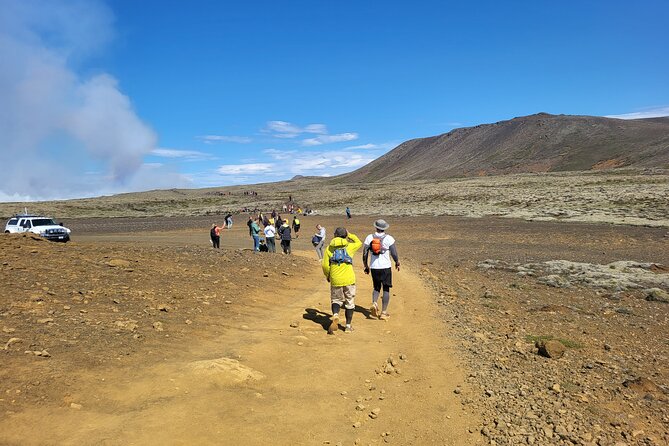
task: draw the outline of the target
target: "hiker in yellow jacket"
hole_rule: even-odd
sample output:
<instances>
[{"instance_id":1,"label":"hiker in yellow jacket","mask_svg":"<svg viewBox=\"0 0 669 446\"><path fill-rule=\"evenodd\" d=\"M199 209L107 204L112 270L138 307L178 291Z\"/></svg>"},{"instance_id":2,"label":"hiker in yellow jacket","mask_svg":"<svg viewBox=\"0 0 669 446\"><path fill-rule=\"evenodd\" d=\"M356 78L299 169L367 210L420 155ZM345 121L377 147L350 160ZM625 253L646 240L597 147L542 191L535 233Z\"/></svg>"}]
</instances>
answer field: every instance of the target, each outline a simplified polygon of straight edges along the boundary
<instances>
[{"instance_id":1,"label":"hiker in yellow jacket","mask_svg":"<svg viewBox=\"0 0 669 446\"><path fill-rule=\"evenodd\" d=\"M331 287L331 297L332 319L328 329L328 334L333 334L339 328L339 311L344 305L346 322L345 332L353 332L351 324L355 305L354 300L356 292L355 284L356 280L352 262L353 255L362 247L362 243L356 235L348 232L345 228L340 227L335 230L333 239L324 254L322 261L323 272Z\"/></svg>"}]
</instances>

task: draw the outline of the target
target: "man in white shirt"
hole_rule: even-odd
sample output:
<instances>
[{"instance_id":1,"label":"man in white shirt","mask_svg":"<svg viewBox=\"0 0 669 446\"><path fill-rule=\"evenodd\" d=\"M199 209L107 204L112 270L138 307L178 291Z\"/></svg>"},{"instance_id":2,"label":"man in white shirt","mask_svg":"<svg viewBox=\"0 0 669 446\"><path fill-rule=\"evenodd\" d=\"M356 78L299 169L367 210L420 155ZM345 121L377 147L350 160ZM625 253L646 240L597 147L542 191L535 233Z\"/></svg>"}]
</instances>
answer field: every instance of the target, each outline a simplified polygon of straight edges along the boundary
<instances>
[{"instance_id":1,"label":"man in white shirt","mask_svg":"<svg viewBox=\"0 0 669 446\"><path fill-rule=\"evenodd\" d=\"M390 317L387 311L390 298L390 289L392 286L392 269L391 256L394 261L398 272L400 269L400 263L395 244L395 239L384 232L389 228L389 224L383 219L378 219L374 224L376 232L367 236L363 244L363 262L365 274L370 274L370 269L373 282L372 306L370 310L373 317L377 317L382 320L386 320ZM380 313L378 306L378 299L381 292L383 288L382 307ZM371 263L368 264L368 258L371 253Z\"/></svg>"}]
</instances>

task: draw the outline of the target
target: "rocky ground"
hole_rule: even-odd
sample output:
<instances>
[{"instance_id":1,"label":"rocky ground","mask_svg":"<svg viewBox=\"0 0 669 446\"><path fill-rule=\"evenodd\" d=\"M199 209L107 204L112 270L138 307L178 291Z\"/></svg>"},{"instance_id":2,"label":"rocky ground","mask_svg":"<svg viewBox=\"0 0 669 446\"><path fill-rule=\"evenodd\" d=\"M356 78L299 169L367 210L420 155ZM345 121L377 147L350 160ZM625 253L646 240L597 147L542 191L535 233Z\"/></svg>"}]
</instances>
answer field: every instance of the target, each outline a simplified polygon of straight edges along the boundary
<instances>
[{"instance_id":1,"label":"rocky ground","mask_svg":"<svg viewBox=\"0 0 669 446\"><path fill-rule=\"evenodd\" d=\"M93 246L52 243L30 235L6 235L0 238L0 324L3 340L0 350L3 360L0 376L3 388L0 403L4 415L16 413L29 406L51 404L78 404L68 396L76 379L62 379L69 374L76 375L82 370L131 360L138 351L170 351L171 346L191 336L195 328L212 336L220 331L218 317L236 318L241 299L247 307L249 296L261 289L260 279L270 280L280 278L277 291L289 288L294 275L291 271L307 262L297 257L286 264L276 257L254 258L251 252L234 251L221 254L203 246L190 248L133 246L97 243ZM216 307L215 318L210 309Z\"/></svg>"},{"instance_id":2,"label":"rocky ground","mask_svg":"<svg viewBox=\"0 0 669 446\"><path fill-rule=\"evenodd\" d=\"M667 298L669 239L661 228L527 221L494 218L416 217L387 216L407 272L395 273L396 289L385 344L355 360L363 372L337 394L337 402L311 410L363 423L337 441L331 433L314 435L306 444L367 443L423 444L660 445L669 444L669 304ZM117 364L138 365L155 356L179 355L184 344L216 340L224 331L217 322L227 316L236 324L261 324L272 308L263 280L281 281L276 296L302 296L318 271L312 260L299 256L255 256L241 249L250 244L244 225L223 233L221 253L208 247L208 222L190 219L146 219L130 220L90 219L72 221L75 242L63 246L21 237L2 237L0 323L6 344L0 378L4 394L0 399L6 421L36 407L64 407L77 412L92 404L77 391L82 366L96 370ZM315 348L299 356L280 359L268 350L253 364L253 354L237 354L248 342L241 339L222 356L248 361L259 371L268 360L295 364L323 353L322 326L317 324L310 331L297 321L301 346ZM304 216L302 237L294 243L296 252L311 256L308 238L315 223L325 224L330 234L340 224L364 237L376 217L355 216L351 218ZM343 356L376 339L372 326L361 323L357 336L336 344ZM292 347L281 337L252 340L253 350L276 343L286 352ZM394 360L402 369L401 379L389 382L385 370ZM328 304L304 316L325 325ZM419 294L414 272L432 289L430 294ZM389 408L405 407L391 424L369 424L387 422ZM318 368L291 385L299 386L324 372ZM445 360L460 372L451 375L436 368ZM379 414L366 393L380 390ZM287 311L280 323L286 326L298 317ZM369 292L366 278L361 283L363 297ZM399 354L408 354L409 362L401 364ZM462 410L447 406L454 399ZM138 228L129 232L117 232L118 228ZM368 437L363 430L377 426ZM229 265L243 265L232 273Z\"/></svg>"},{"instance_id":3,"label":"rocky ground","mask_svg":"<svg viewBox=\"0 0 669 446\"><path fill-rule=\"evenodd\" d=\"M667 255L668 244L661 231L605 228L593 226L548 225L541 228L526 223L510 228L505 223L481 223L445 230L446 240L438 244L443 250L424 250L413 259L422 265L422 277L432 285L445 318L468 364L468 380L477 390L472 394L462 391L462 403L480 409L484 419L481 431L491 444L575 444L592 445L669 444L669 315ZM599 238L598 247L591 247L594 238ZM482 259L492 253L497 259ZM540 344L549 345L540 354Z\"/></svg>"},{"instance_id":4,"label":"rocky ground","mask_svg":"<svg viewBox=\"0 0 669 446\"><path fill-rule=\"evenodd\" d=\"M618 169L607 171L565 172L441 179L426 181L345 184L334 178L305 178L287 182L208 189L154 191L89 199L29 204L29 211L44 213L58 219L85 217L185 217L218 215L227 211L237 212L242 209L280 209L290 196L298 206L315 210L321 215L339 215L349 205L355 214L375 214L381 206L386 214L399 216L440 215L475 217L493 216L527 220L608 223L669 228L669 172L659 169ZM0 214L7 217L23 210L24 204L0 203ZM258 193L254 196L246 195L250 189Z\"/></svg>"}]
</instances>

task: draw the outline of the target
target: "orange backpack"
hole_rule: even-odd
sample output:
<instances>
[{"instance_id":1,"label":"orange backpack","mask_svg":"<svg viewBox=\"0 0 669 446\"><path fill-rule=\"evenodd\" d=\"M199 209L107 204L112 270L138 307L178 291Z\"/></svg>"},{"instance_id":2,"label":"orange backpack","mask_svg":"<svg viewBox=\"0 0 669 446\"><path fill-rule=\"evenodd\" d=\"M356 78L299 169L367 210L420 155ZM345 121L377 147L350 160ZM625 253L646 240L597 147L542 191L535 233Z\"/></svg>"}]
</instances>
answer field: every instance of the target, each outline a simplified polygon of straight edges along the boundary
<instances>
[{"instance_id":1,"label":"orange backpack","mask_svg":"<svg viewBox=\"0 0 669 446\"><path fill-rule=\"evenodd\" d=\"M380 238L374 237L371 242L370 245L370 249L374 255L380 255L383 251L383 247L382 242L383 238Z\"/></svg>"}]
</instances>

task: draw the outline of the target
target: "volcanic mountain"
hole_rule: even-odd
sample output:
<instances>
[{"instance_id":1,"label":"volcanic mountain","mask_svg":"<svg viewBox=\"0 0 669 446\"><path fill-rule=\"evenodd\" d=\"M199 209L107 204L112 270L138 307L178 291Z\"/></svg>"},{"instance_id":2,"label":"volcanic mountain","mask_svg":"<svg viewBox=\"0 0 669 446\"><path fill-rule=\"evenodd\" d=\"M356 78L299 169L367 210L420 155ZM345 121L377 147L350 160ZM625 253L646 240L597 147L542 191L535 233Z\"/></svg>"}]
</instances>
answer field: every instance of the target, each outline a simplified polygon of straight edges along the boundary
<instances>
[{"instance_id":1,"label":"volcanic mountain","mask_svg":"<svg viewBox=\"0 0 669 446\"><path fill-rule=\"evenodd\" d=\"M353 172L336 178L343 182L417 180L534 172L578 171L624 167L653 168L669 168L669 117L631 120L586 116L554 115L540 113L495 123L456 129L442 135L410 140L403 143L383 156Z\"/></svg>"}]
</instances>

